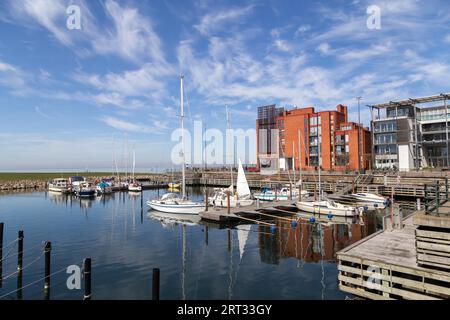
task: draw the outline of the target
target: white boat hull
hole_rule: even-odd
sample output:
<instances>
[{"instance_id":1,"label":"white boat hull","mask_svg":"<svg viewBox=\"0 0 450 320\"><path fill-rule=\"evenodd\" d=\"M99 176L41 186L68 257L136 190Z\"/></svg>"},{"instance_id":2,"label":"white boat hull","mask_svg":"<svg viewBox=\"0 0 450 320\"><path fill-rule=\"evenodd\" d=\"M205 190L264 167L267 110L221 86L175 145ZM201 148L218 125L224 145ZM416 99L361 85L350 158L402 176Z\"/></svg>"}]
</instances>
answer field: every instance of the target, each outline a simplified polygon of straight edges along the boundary
<instances>
[{"instance_id":1,"label":"white boat hull","mask_svg":"<svg viewBox=\"0 0 450 320\"><path fill-rule=\"evenodd\" d=\"M71 192L71 188L69 187L59 187L49 186L48 190L53 192L60 193L69 193Z\"/></svg>"},{"instance_id":2,"label":"white boat hull","mask_svg":"<svg viewBox=\"0 0 450 320\"><path fill-rule=\"evenodd\" d=\"M253 205L254 201L250 199L246 200L239 200L230 198L230 207L233 208L240 207L244 207ZM228 206L228 200L226 199L212 199L209 201L211 205L217 207L223 208L227 208Z\"/></svg>"},{"instance_id":3,"label":"white boat hull","mask_svg":"<svg viewBox=\"0 0 450 320\"><path fill-rule=\"evenodd\" d=\"M129 186L128 189L129 192L142 192L142 187L135 187Z\"/></svg>"},{"instance_id":4,"label":"white boat hull","mask_svg":"<svg viewBox=\"0 0 450 320\"><path fill-rule=\"evenodd\" d=\"M353 216L357 213L355 208L329 208L314 204L313 202L297 202L296 205L299 210L305 212L316 214L321 214L326 215L330 214L334 216L341 216L348 217Z\"/></svg>"},{"instance_id":5,"label":"white boat hull","mask_svg":"<svg viewBox=\"0 0 450 320\"><path fill-rule=\"evenodd\" d=\"M147 204L150 208L157 211L166 213L181 214L200 214L200 213L205 211L205 206L203 205L191 204L182 205L184 204L163 204L153 201L148 201Z\"/></svg>"}]
</instances>

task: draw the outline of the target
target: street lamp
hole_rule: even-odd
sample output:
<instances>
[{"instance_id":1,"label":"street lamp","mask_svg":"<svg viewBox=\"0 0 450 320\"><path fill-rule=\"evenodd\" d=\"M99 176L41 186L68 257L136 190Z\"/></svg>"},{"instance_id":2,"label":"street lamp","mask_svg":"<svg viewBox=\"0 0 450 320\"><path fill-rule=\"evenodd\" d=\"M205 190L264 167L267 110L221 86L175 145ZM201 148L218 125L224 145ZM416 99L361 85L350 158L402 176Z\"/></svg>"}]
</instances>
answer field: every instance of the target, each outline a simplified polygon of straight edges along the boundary
<instances>
[{"instance_id":1,"label":"street lamp","mask_svg":"<svg viewBox=\"0 0 450 320\"><path fill-rule=\"evenodd\" d=\"M362 144L361 133L362 135L361 128L362 124L361 124L360 105L361 100L363 100L363 97L360 96L356 97L356 98L358 102L358 126L359 124L358 131L358 172L361 173L362 165L362 158L361 154L362 150Z\"/></svg>"}]
</instances>

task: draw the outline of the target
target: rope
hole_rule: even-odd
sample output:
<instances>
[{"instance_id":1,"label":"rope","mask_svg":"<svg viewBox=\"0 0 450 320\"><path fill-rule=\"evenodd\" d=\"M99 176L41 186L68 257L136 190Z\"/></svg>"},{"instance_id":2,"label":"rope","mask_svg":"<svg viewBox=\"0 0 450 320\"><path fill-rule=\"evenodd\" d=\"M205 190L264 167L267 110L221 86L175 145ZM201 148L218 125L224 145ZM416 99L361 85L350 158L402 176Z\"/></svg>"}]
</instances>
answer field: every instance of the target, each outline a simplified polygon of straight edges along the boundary
<instances>
[{"instance_id":1,"label":"rope","mask_svg":"<svg viewBox=\"0 0 450 320\"><path fill-rule=\"evenodd\" d=\"M14 248L15 247L11 247L10 249L2 259L0 259L0 263L1 263L7 258L8 258L9 255Z\"/></svg>"},{"instance_id":2,"label":"rope","mask_svg":"<svg viewBox=\"0 0 450 320\"><path fill-rule=\"evenodd\" d=\"M21 252L17 252L9 256L12 257L13 257L19 254L20 253L24 253L26 250L27 249L29 252L30 250L42 245L44 242L40 243L39 243L29 248L26 248L22 251ZM4 260L0 260L0 262L2 261ZM7 257L3 258L6 259L6 258Z\"/></svg>"},{"instance_id":3,"label":"rope","mask_svg":"<svg viewBox=\"0 0 450 320\"><path fill-rule=\"evenodd\" d=\"M0 300L12 294L18 292L16 291L22 290L33 285L38 283L44 280L45 280L46 277L45 276L41 278L26 285L22 286L22 287L7 293L1 296L0 295ZM60 270L51 274L50 273L50 278L51 277L57 274L61 273L61 272L66 270L66 268L64 268Z\"/></svg>"},{"instance_id":4,"label":"rope","mask_svg":"<svg viewBox=\"0 0 450 320\"><path fill-rule=\"evenodd\" d=\"M16 239L5 245L3 245L3 249L5 249L12 245L13 244L19 241L19 240L17 237Z\"/></svg>"},{"instance_id":5,"label":"rope","mask_svg":"<svg viewBox=\"0 0 450 320\"><path fill-rule=\"evenodd\" d=\"M44 254L44 252L42 252L40 256L39 256L30 263L26 265L26 266L22 268L22 272L40 259L41 259ZM6 280L10 278L21 271L18 270L16 270L16 271L10 274L3 278L3 280Z\"/></svg>"}]
</instances>

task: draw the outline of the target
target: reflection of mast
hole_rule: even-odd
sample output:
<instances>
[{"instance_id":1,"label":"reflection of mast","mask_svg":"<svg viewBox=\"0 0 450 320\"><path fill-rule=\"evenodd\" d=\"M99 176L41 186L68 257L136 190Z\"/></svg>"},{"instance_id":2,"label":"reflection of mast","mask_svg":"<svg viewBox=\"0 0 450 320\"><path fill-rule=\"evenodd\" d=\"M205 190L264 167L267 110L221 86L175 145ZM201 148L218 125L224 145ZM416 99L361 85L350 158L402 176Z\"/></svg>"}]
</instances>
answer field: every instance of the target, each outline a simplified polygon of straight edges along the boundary
<instances>
[{"instance_id":1,"label":"reflection of mast","mask_svg":"<svg viewBox=\"0 0 450 320\"><path fill-rule=\"evenodd\" d=\"M320 223L318 226L319 240L319 245L321 257L321 266L322 276L321 280L322 290L322 295L321 297L323 301L325 297L325 284L324 280L325 276L324 263L324 232L323 227Z\"/></svg>"},{"instance_id":2,"label":"reflection of mast","mask_svg":"<svg viewBox=\"0 0 450 320\"><path fill-rule=\"evenodd\" d=\"M182 296L182 300L186 300L185 285L186 265L186 226L184 223L182 226L182 267L181 282Z\"/></svg>"},{"instance_id":3,"label":"reflection of mast","mask_svg":"<svg viewBox=\"0 0 450 320\"><path fill-rule=\"evenodd\" d=\"M228 296L228 300L231 300L232 298L232 287L233 279L232 275L233 271L233 237L232 239L233 234L229 229L229 233L231 237L230 240L230 260L229 281Z\"/></svg>"}]
</instances>

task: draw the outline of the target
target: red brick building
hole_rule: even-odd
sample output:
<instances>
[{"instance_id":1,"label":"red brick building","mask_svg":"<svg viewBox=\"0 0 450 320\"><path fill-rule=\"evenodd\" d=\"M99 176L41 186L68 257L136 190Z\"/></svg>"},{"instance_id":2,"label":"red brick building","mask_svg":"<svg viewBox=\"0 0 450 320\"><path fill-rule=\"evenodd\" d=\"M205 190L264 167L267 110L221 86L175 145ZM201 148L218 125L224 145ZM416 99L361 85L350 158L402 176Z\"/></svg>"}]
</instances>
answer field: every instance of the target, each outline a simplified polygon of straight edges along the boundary
<instances>
[{"instance_id":1,"label":"red brick building","mask_svg":"<svg viewBox=\"0 0 450 320\"><path fill-rule=\"evenodd\" d=\"M360 159L362 169L370 169L371 161L371 135L368 129L348 121L348 107L339 104L335 110L317 112L311 107L300 109L286 110L272 106L259 108L256 128L258 133L258 160L261 167L270 167L264 163L271 162L272 170L276 161L278 170L292 170L294 165L296 170L314 170L319 164L319 154L321 161L322 170L333 170L337 171L356 170L360 168L358 161ZM258 130L262 128L267 130L261 130L263 134Z\"/></svg>"}]
</instances>

